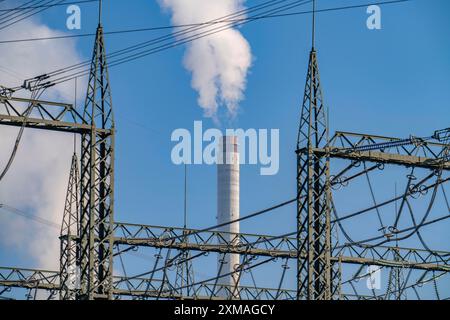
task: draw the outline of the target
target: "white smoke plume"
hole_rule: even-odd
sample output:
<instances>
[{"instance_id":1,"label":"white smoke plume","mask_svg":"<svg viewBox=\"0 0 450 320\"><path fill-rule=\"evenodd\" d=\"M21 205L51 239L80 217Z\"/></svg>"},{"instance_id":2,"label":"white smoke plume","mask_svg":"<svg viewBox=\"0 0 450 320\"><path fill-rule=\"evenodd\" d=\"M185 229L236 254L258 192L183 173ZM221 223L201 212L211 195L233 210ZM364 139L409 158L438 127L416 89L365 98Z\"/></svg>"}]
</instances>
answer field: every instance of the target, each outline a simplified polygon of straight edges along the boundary
<instances>
[{"instance_id":1,"label":"white smoke plume","mask_svg":"<svg viewBox=\"0 0 450 320\"><path fill-rule=\"evenodd\" d=\"M184 65L192 74L192 86L199 94L198 103L204 111L205 116L215 118L220 105L224 105L230 116L235 117L239 103L244 97L244 92L246 85L246 79L252 60L250 44L237 29L229 29L215 34L204 37L189 43L184 60ZM172 12L172 21L174 25L198 23L215 19L234 13L243 9L243 0L160 0L162 7L168 9ZM213 28L221 25L216 23Z\"/></svg>"},{"instance_id":2,"label":"white smoke plume","mask_svg":"<svg viewBox=\"0 0 450 320\"><path fill-rule=\"evenodd\" d=\"M8 173L0 183L0 202L32 215L60 224L62 216L71 158L73 151L73 135L25 129L16 157ZM20 85L24 79L35 76L82 61L76 50L74 40L63 40L28 42L22 43L0 44L0 85L10 87ZM59 263L59 229L33 221L0 209L0 246L14 252L23 260L33 267L57 270ZM36 20L28 19L1 31L0 40L56 36L64 34L49 28ZM4 169L13 148L19 128L0 126L0 170ZM51 88L41 99L54 99L58 101L72 103L74 99L73 82ZM86 84L79 79L79 92L84 91ZM2 266L9 261L1 261ZM30 96L23 93L23 97ZM78 101L82 98L80 93Z\"/></svg>"}]
</instances>

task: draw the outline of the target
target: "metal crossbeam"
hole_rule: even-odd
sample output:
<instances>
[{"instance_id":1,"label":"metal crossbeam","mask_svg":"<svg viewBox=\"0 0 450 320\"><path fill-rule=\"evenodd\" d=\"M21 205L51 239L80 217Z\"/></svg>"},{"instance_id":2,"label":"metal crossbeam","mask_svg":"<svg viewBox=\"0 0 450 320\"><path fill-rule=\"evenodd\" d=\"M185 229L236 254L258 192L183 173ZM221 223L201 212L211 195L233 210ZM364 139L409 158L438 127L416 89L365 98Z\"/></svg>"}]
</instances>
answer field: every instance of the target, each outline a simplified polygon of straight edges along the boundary
<instances>
[{"instance_id":1,"label":"metal crossbeam","mask_svg":"<svg viewBox=\"0 0 450 320\"><path fill-rule=\"evenodd\" d=\"M115 127L102 26L98 25L84 110L82 115L70 104L40 100L12 97L13 91L0 87L0 125L81 134L80 183L76 156L73 161L61 234L60 272L54 271L0 267L0 295L11 287L50 291L53 299L59 291L61 299L117 299L129 297L135 299L221 299L223 295L245 299L379 299L402 296L405 286L399 285L385 295L341 294L341 286L361 278L356 276L342 283L341 264L359 265L358 275L364 266L373 265L389 268L399 274L403 269L422 270L423 276L408 288L423 284L425 276L433 274L427 281L433 281L438 300L436 281L441 275L447 276L450 271L450 252L383 246L372 246L355 243L339 245L336 236L337 224L331 220L333 186L342 187L355 178L388 164L427 169L440 173L450 169L449 129L436 131L433 136L422 138L412 137L405 139L338 131L330 140L327 111L324 102L314 41L310 55L298 133L297 153L297 228L295 237L251 234L233 234L215 231L121 223L114 223L114 157ZM245 257L269 256L265 264L279 258L296 260L296 290L283 289L284 271L278 289L217 284L210 283L211 279L187 285L190 293L184 294L183 285L172 285L165 272L173 263L167 253L163 279L154 279L155 265L150 279L142 277L113 276L113 259L137 247L175 250L184 254L189 251L245 254L241 267L252 264ZM334 177L330 177L330 162L331 158L349 160L352 164ZM342 174L364 161L377 163L347 178ZM48 79L45 75L25 82L24 88L39 89L39 81ZM430 186L415 186L405 193L404 198L414 193L427 190ZM71 277L74 268L79 269L80 279ZM48 82L40 85L48 88L52 84ZM439 174L438 184L449 180L441 179ZM120 250L113 254L114 245Z\"/></svg>"},{"instance_id":2,"label":"metal crossbeam","mask_svg":"<svg viewBox=\"0 0 450 320\"><path fill-rule=\"evenodd\" d=\"M117 222L115 226L115 233L114 244L127 245L134 247L148 247L222 253L246 253L251 255L293 259L297 259L297 250L294 244L297 238L285 236L281 237L266 235L244 234L246 233L233 234L233 237L242 240L237 246L234 241L228 242L224 240L223 232L215 231L204 231L193 229L189 229L121 223ZM351 264L374 265L394 267L441 271L450 272L450 252L440 251L431 251L409 248L382 246L353 245L347 244L340 247L330 259L334 263L338 262ZM400 260L393 259L396 252L401 256ZM303 260L306 256L306 251L303 250L301 257Z\"/></svg>"},{"instance_id":3,"label":"metal crossbeam","mask_svg":"<svg viewBox=\"0 0 450 320\"><path fill-rule=\"evenodd\" d=\"M289 255L296 256L296 239L289 237L278 237L267 235L248 234L244 233L234 234L218 231L205 231L172 227L165 227L124 223L116 222L114 230L114 242L120 244L161 248L168 248L194 250L214 252L220 252L241 253L247 250L249 254L253 255L284 256Z\"/></svg>"},{"instance_id":4,"label":"metal crossbeam","mask_svg":"<svg viewBox=\"0 0 450 320\"><path fill-rule=\"evenodd\" d=\"M80 133L90 132L91 127L76 110L71 104L53 102L49 101L20 98L0 95L0 125L14 126L19 127L23 126L29 128L63 132ZM111 130L98 129L102 132L106 134ZM26 115L30 112L28 118Z\"/></svg>"},{"instance_id":5,"label":"metal crossbeam","mask_svg":"<svg viewBox=\"0 0 450 320\"><path fill-rule=\"evenodd\" d=\"M169 282L158 279L123 277L114 276L113 281L114 285L113 294L115 298L127 297L142 298L183 299L189 298L178 293L177 288L172 287ZM59 272L54 271L26 269L10 268L0 267L0 286L6 287L27 288L56 291L60 290L59 281ZM276 298L286 300L291 300L295 299L295 290L271 288L258 288L247 286L239 286L236 290L236 286L221 285L213 283L201 283L193 286L192 291L192 299L222 299L216 293L222 290L231 292L237 290L241 299L260 299L267 300Z\"/></svg>"},{"instance_id":6,"label":"metal crossbeam","mask_svg":"<svg viewBox=\"0 0 450 320\"><path fill-rule=\"evenodd\" d=\"M402 139L373 135L343 132L336 132L328 145L323 148L314 148L313 152L319 156L352 160L373 162L400 165L409 167L411 166L428 169L437 169L450 170L450 161L442 160L450 147L448 144L438 143L419 140L412 144L397 146L396 145L389 147L387 143L399 141ZM364 146L367 147L386 143L387 145L384 149L375 151L355 151L355 148Z\"/></svg>"},{"instance_id":7,"label":"metal crossbeam","mask_svg":"<svg viewBox=\"0 0 450 320\"><path fill-rule=\"evenodd\" d=\"M59 272L53 271L32 269L10 268L4 267L0 267L0 286L11 287L15 287L32 288L50 290L59 290Z\"/></svg>"},{"instance_id":8,"label":"metal crossbeam","mask_svg":"<svg viewBox=\"0 0 450 320\"><path fill-rule=\"evenodd\" d=\"M242 299L247 300L272 300L276 299L287 300L295 300L295 290L268 288L245 286L233 286L214 283L201 283L193 285L191 289L192 294L188 297L179 293L179 289L172 287L169 282L158 279L133 278L121 277L115 277L115 286L114 293L118 296L130 296L142 298L188 299L197 299L201 300L218 299L223 299L223 292L228 293L228 296L238 296ZM217 294L221 291L221 295Z\"/></svg>"}]
</instances>

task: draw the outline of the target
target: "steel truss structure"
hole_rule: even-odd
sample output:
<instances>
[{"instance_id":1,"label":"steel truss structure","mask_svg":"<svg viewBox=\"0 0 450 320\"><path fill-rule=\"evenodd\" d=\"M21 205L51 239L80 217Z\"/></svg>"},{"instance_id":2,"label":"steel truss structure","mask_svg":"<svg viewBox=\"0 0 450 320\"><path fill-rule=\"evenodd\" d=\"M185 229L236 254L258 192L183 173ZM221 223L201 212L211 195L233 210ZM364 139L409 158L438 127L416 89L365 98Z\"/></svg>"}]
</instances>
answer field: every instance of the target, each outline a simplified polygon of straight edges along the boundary
<instances>
[{"instance_id":1,"label":"steel truss structure","mask_svg":"<svg viewBox=\"0 0 450 320\"><path fill-rule=\"evenodd\" d=\"M70 104L14 97L13 92L2 90L0 96L0 125L73 133L81 136L81 156L73 156L60 236L61 247L60 270L56 271L0 267L0 296L6 296L15 288L26 290L26 298L67 299L222 299L224 291L230 298L283 300L380 299L421 298L420 289L427 284L432 284L437 299L446 298L439 295L438 282L449 281L450 252L431 250L419 234L423 227L445 220L448 214L433 220L428 219L430 209L436 200L436 194L441 188L446 200L444 185L450 179L449 142L450 129L438 131L431 137L400 139L373 135L339 132L330 137L328 119L321 86L316 49L313 45L310 55L300 121L297 149L297 196L281 206L296 202L297 208L297 231L283 235L239 234L228 235L213 228L201 230L114 222L114 141L115 131L111 93L102 27L98 25L84 110L81 114ZM345 188L358 178L366 177L372 190L368 174L383 170L385 166L403 167L410 171L405 192L379 203L372 194L373 205L341 216L336 203L337 190ZM198 281L192 276L197 262L211 254L225 255L238 252L243 259L238 267L240 276L251 275L253 284L230 287L218 284L219 275ZM380 234L366 240L353 240L343 224L362 215L379 213L380 208L400 202L394 223L382 226ZM372 277L364 270L368 265L389 271L387 292L358 293L357 282ZM123 260L126 255L150 260L139 251L152 250L154 265L147 272L129 276ZM281 269L278 285L271 287L257 285L251 272L269 264ZM402 247L398 243L418 234L424 249ZM413 201L428 202L428 211L420 221L414 211ZM403 212L409 212L414 226L400 228ZM346 163L342 169L332 173L334 160ZM122 265L121 275L114 271L113 263ZM424 177L417 177L417 170L422 170ZM36 292L46 292L44 297ZM338 241L343 235L346 241Z\"/></svg>"}]
</instances>

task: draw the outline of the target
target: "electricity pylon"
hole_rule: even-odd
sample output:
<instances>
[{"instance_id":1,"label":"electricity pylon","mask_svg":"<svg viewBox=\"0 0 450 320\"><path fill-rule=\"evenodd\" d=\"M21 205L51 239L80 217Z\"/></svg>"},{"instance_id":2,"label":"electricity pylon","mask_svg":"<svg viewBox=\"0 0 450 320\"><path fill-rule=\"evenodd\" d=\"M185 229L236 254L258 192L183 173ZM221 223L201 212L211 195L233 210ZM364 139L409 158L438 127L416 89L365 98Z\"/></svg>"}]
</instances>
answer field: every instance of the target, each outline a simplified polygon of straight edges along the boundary
<instances>
[{"instance_id":1,"label":"electricity pylon","mask_svg":"<svg viewBox=\"0 0 450 320\"><path fill-rule=\"evenodd\" d=\"M100 22L97 29L89 80L83 116L83 120L91 127L90 132L82 134L81 153L81 203L80 226L80 248L81 268L80 272L81 290L79 299L112 299L113 230L114 216L113 212L114 186L114 121L112 109L111 91L110 87L102 27Z\"/></svg>"},{"instance_id":2,"label":"electricity pylon","mask_svg":"<svg viewBox=\"0 0 450 320\"><path fill-rule=\"evenodd\" d=\"M60 239L60 300L75 300L78 283L77 245L79 212L79 178L78 159L76 153L73 154L68 185L61 228Z\"/></svg>"},{"instance_id":3,"label":"electricity pylon","mask_svg":"<svg viewBox=\"0 0 450 320\"><path fill-rule=\"evenodd\" d=\"M390 165L423 170L427 175L398 197L413 198L428 190L436 190L450 180L449 141L449 129L437 131L432 137L420 139L405 139L347 132L337 132L328 140L329 131L320 82L316 51L313 44L310 54L297 148L298 169L297 173L298 198L256 213L269 212L297 201L297 217L298 229L296 237L239 233L240 245L216 239L223 239L222 233L209 228L200 230L183 228L153 226L131 223L115 222L113 218L114 164L114 124L102 28L98 25L84 114L80 115L71 104L38 100L35 95L30 99L15 97L7 90L0 89L0 125L77 134L82 135L80 213L77 238L71 243L79 246L76 263L81 269L81 286L75 285L75 299L110 299L115 298L148 299L207 299L224 298L217 289L217 277L196 282L179 278L176 288L167 285L168 279L173 280L171 250L181 252L183 267L176 270L184 275L192 261L197 261L211 253L240 254L244 252L247 258L238 266L242 276L253 268L278 262L295 261L298 266L297 289L283 288L284 270L277 287L260 287L252 276L253 286L239 285L236 289L240 299L334 299L341 284L351 285L360 279L360 270L372 265L392 269L399 275L405 270L421 273L419 278L407 276L397 281L395 291L401 288L400 298L406 297L406 290L414 292L425 284L433 283L437 299L440 299L437 283L450 274L450 252L432 250L424 245L425 249L385 246L392 241L386 234L380 235L382 242L374 244L371 239L354 242L345 235L347 243L339 244L332 237L338 223L397 201L397 197L338 218L330 187L338 185L345 187L348 183L369 172ZM54 271L12 267L0 267L0 297L11 288L24 288L33 293L29 298L36 299L38 290L47 291L51 300L63 289L62 298L74 296L69 271ZM112 276L112 243L127 247L114 253L116 257L135 249L158 250L158 258L150 272L132 276ZM333 269L342 264L359 266L358 274L345 281L340 280L340 272ZM385 294L361 295L355 292L339 295L343 299L382 299ZM333 158L348 163L345 169L330 177L330 162ZM410 235L418 233L420 227L444 220L446 216L433 221L423 219ZM164 267L157 266L163 249L168 252ZM63 245L63 255L73 254L73 246ZM369 168L357 169L365 161L375 164ZM431 208L435 200L431 196L427 207ZM13 210L1 203L0 209ZM66 211L65 219L75 212ZM67 227L63 227L62 234L68 234ZM62 242L73 238L61 236ZM330 211L336 216L330 222ZM397 233L410 231L410 226ZM72 263L62 263L62 268ZM343 177L351 170L351 176ZM443 198L447 198L442 187Z\"/></svg>"},{"instance_id":4,"label":"electricity pylon","mask_svg":"<svg viewBox=\"0 0 450 320\"><path fill-rule=\"evenodd\" d=\"M314 46L315 28L315 3L313 2L313 16L312 47L310 54L299 129L297 147L297 248L298 252L297 267L297 299L323 299L328 300L332 298L332 283L331 246L331 227L330 223L331 201L329 165L329 157L316 154L314 149L325 148L328 144L329 136L325 105L324 105L316 51ZM306 257L302 258L300 252L306 252Z\"/></svg>"}]
</instances>

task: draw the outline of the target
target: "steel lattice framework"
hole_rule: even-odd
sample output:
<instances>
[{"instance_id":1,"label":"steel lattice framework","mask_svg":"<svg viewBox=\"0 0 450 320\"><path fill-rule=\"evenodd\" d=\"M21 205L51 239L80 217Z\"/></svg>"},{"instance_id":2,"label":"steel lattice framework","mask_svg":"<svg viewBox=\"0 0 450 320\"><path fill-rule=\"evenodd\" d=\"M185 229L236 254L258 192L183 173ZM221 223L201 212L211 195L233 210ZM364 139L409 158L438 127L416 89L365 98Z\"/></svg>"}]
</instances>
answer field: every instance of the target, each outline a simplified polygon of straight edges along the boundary
<instances>
[{"instance_id":1,"label":"steel lattice framework","mask_svg":"<svg viewBox=\"0 0 450 320\"><path fill-rule=\"evenodd\" d=\"M325 147L328 143L328 128L320 81L316 52L313 46L310 53L308 70L301 114L300 127L297 148L297 229L298 251L307 251L307 259L298 258L298 278L297 297L309 299L331 299L333 276L331 261L331 201L329 177L329 158L314 153L314 149Z\"/></svg>"},{"instance_id":2,"label":"steel lattice framework","mask_svg":"<svg viewBox=\"0 0 450 320\"><path fill-rule=\"evenodd\" d=\"M89 133L82 134L81 155L81 204L80 223L81 279L81 298L90 299L102 298L107 299L112 298L112 237L114 216L113 212L114 186L114 121L112 109L111 89L109 84L109 80L104 43L102 26L100 24L97 29L96 38L83 117L84 121L91 126Z\"/></svg>"},{"instance_id":3,"label":"steel lattice framework","mask_svg":"<svg viewBox=\"0 0 450 320\"><path fill-rule=\"evenodd\" d=\"M79 178L78 159L75 153L72 158L69 181L64 210L60 235L60 300L72 300L76 299L77 275L78 270L77 253L77 244L76 237L78 237L79 232L78 228L79 216Z\"/></svg>"},{"instance_id":4,"label":"steel lattice framework","mask_svg":"<svg viewBox=\"0 0 450 320\"><path fill-rule=\"evenodd\" d=\"M449 181L450 129L438 131L431 137L402 139L337 131L330 139L327 111L324 102L314 41L310 54L300 120L296 153L297 159L297 195L293 200L263 211L271 211L292 203L297 205L297 227L295 232L282 235L269 235L242 233L229 235L214 229L193 229L114 222L114 143L115 129L103 31L100 24L97 29L84 111L80 113L70 104L39 100L35 95L30 99L14 97L11 91L0 90L0 125L73 133L81 136L81 157L73 156L60 235L60 271L0 267L0 297L14 288L26 289L29 299L37 298L37 291L45 291L49 299L222 299L225 291L230 298L287 300L304 299L403 299L414 293L420 300L419 289L426 284L431 284L439 300L438 281L450 276L450 252L431 250L420 236L420 228L445 220L449 215L429 220L428 216L440 187L447 201L443 185ZM409 169L405 191L393 198L379 202L372 196L373 205L342 215L336 202L338 190L361 177L366 177L372 192L368 174L383 170L386 165ZM228 286L219 284L219 275L203 280L194 279L195 263L211 253L222 255L238 252L243 259L238 267L240 276L251 272L270 264L280 268L280 282L272 287L253 285ZM382 234L366 240L353 240L343 225L348 221L397 202L396 218L392 225L382 225ZM367 265L389 270L388 287L385 293L359 294L356 282L371 275L363 272ZM131 276L127 274L123 259L127 254L139 257L140 251L153 250L153 267L147 272ZM401 247L398 242L418 234L424 249ZM421 200L428 208L423 218L419 221L412 202ZM400 228L401 216L409 213L414 226ZM342 161L346 166L331 175L332 161ZM295 288L286 286L289 269L294 270ZM123 274L114 273L113 264L119 258ZM343 272L343 266L353 267L353 271ZM345 240L338 241L337 235L343 235Z\"/></svg>"}]
</instances>

